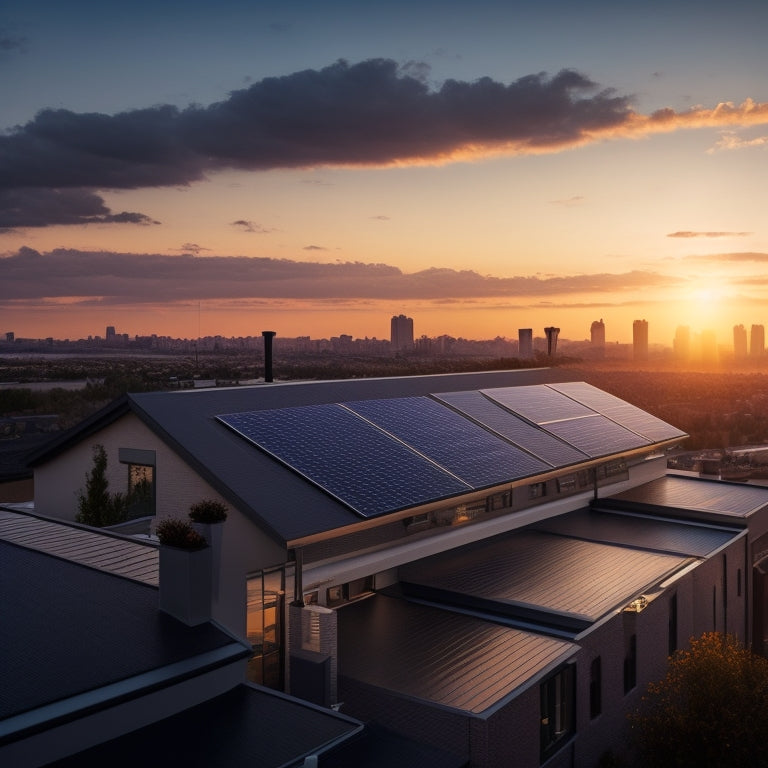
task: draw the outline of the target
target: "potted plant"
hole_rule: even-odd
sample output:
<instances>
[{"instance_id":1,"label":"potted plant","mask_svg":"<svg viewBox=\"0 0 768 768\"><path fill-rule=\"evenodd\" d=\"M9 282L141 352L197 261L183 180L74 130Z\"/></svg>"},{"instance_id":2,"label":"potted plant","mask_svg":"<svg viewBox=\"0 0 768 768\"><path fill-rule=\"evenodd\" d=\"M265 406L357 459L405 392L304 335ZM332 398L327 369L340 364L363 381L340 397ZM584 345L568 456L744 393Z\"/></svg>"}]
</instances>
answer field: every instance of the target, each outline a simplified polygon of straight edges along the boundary
<instances>
[{"instance_id":1,"label":"potted plant","mask_svg":"<svg viewBox=\"0 0 768 768\"><path fill-rule=\"evenodd\" d=\"M174 518L167 518L158 522L156 532L160 542L159 563L160 609L191 626L209 621L211 617L212 587L212 563L211 550L203 536L194 530L190 521Z\"/></svg>"},{"instance_id":2,"label":"potted plant","mask_svg":"<svg viewBox=\"0 0 768 768\"><path fill-rule=\"evenodd\" d=\"M221 530L220 524L227 520L227 508L225 504L219 501L210 499L205 499L191 505L189 509L189 517L195 530L204 537L208 544L217 548L220 546Z\"/></svg>"},{"instance_id":3,"label":"potted plant","mask_svg":"<svg viewBox=\"0 0 768 768\"><path fill-rule=\"evenodd\" d=\"M194 529L190 523L184 520L176 518L165 518L158 522L156 530L156 534L161 545L172 547L184 550L192 551L202 549L208 544L200 533Z\"/></svg>"}]
</instances>

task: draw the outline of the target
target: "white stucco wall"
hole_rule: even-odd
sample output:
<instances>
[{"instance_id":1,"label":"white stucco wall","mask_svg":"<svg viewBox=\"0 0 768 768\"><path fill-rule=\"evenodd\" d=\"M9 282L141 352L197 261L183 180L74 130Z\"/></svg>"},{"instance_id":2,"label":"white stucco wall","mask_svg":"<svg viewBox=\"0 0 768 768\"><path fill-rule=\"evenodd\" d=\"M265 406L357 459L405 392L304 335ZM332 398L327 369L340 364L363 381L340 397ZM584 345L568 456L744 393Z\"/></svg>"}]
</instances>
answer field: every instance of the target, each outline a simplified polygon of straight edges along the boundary
<instances>
[{"instance_id":1,"label":"white stucco wall","mask_svg":"<svg viewBox=\"0 0 768 768\"><path fill-rule=\"evenodd\" d=\"M125 492L127 488L127 466L119 461L119 449L154 450L156 458L156 499L157 519L170 516L186 518L190 505L202 499L214 499L225 503L230 511L223 528L221 552L214 553L214 589L212 611L214 620L241 637L245 637L246 619L246 577L248 573L284 563L286 558L284 549L255 525L244 514L235 509L184 461L133 414L127 414L88 439L74 446L56 458L35 469L35 511L42 515L73 521L76 516L78 491L85 486L86 473L92 469L93 445L102 444L107 454L107 475L111 492Z\"/></svg>"}]
</instances>

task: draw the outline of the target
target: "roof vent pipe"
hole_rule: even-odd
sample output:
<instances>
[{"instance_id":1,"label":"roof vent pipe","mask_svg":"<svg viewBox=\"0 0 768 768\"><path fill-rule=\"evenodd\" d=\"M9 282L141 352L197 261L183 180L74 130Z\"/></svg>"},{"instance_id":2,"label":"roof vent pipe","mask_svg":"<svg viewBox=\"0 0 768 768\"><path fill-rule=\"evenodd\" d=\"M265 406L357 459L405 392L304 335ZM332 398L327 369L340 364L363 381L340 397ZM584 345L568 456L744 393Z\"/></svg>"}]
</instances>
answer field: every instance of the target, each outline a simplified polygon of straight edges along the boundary
<instances>
[{"instance_id":1,"label":"roof vent pipe","mask_svg":"<svg viewBox=\"0 0 768 768\"><path fill-rule=\"evenodd\" d=\"M264 340L264 361L265 367L264 378L265 382L269 383L273 382L273 339L276 334L274 331L262 331L262 336Z\"/></svg>"}]
</instances>

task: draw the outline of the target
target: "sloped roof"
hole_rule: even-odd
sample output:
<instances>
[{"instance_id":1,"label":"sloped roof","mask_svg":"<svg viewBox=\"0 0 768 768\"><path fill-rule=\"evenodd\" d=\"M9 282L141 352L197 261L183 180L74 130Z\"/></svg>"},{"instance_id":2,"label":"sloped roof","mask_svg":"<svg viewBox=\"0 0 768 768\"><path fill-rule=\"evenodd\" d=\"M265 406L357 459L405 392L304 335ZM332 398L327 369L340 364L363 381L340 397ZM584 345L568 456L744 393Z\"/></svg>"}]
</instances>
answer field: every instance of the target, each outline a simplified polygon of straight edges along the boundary
<instances>
[{"instance_id":1,"label":"sloped roof","mask_svg":"<svg viewBox=\"0 0 768 768\"><path fill-rule=\"evenodd\" d=\"M131 409L220 493L282 544L361 523L363 519L462 495L561 468L666 444L685 437L685 433L587 384L562 391L545 386L565 377L561 371L541 369L395 378L275 384L233 388L132 394L115 406L115 416ZM45 461L79 438L75 432L39 456L37 462ZM109 410L92 418L83 428L90 433L109 422ZM470 437L481 452L460 451L460 446ZM629 429L599 408L633 422ZM474 393L474 403L450 393ZM485 403L482 412L476 408L478 396ZM507 462L507 470L488 470ZM483 450L495 459L483 461ZM548 418L555 404L557 417ZM374 458L374 441L380 447ZM459 446L452 454L445 448Z\"/></svg>"},{"instance_id":2,"label":"sloped roof","mask_svg":"<svg viewBox=\"0 0 768 768\"><path fill-rule=\"evenodd\" d=\"M151 585L158 585L159 552L157 545L134 538L116 535L61 521L52 521L31 515L0 508L0 539L42 552Z\"/></svg>"},{"instance_id":3,"label":"sloped roof","mask_svg":"<svg viewBox=\"0 0 768 768\"><path fill-rule=\"evenodd\" d=\"M674 509L678 515L683 511L689 518L725 522L737 525L746 525L749 517L768 506L768 487L674 475L666 475L649 482L600 500L600 506L607 508L632 509L661 515Z\"/></svg>"},{"instance_id":4,"label":"sloped roof","mask_svg":"<svg viewBox=\"0 0 768 768\"><path fill-rule=\"evenodd\" d=\"M572 656L579 648L570 642L527 632L447 610L418 604L382 593L345 607L338 612L339 630L339 675L407 697L479 716L488 714L519 693L521 688Z\"/></svg>"},{"instance_id":5,"label":"sloped roof","mask_svg":"<svg viewBox=\"0 0 768 768\"><path fill-rule=\"evenodd\" d=\"M55 763L56 768L94 768L145 765L181 765L191 768L210 768L214 766L252 766L256 768L283 768L290 765L302 765L306 756L320 754L362 730L362 724L342 714L250 684L241 684L232 690L173 716Z\"/></svg>"},{"instance_id":6,"label":"sloped roof","mask_svg":"<svg viewBox=\"0 0 768 768\"><path fill-rule=\"evenodd\" d=\"M683 554L649 551L625 545L615 545L556 535L542 531L527 529L440 554L400 567L400 578L405 594L459 606L478 612L486 612L562 631L577 633L628 602L660 581L688 564L693 559Z\"/></svg>"},{"instance_id":7,"label":"sloped roof","mask_svg":"<svg viewBox=\"0 0 768 768\"><path fill-rule=\"evenodd\" d=\"M180 676L212 668L227 660L235 660L249 654L246 648L233 637L209 623L190 628L159 610L158 589L0 540L0 602L4 619L0 624L0 741L18 738L25 730L110 701L119 688L120 695L129 696L154 686L169 684Z\"/></svg>"},{"instance_id":8,"label":"sloped roof","mask_svg":"<svg viewBox=\"0 0 768 768\"><path fill-rule=\"evenodd\" d=\"M635 547L641 549L693 557L706 558L730 541L741 531L737 528L706 526L683 520L659 520L645 515L595 509L582 509L535 523L535 529L560 535L597 542Z\"/></svg>"}]
</instances>

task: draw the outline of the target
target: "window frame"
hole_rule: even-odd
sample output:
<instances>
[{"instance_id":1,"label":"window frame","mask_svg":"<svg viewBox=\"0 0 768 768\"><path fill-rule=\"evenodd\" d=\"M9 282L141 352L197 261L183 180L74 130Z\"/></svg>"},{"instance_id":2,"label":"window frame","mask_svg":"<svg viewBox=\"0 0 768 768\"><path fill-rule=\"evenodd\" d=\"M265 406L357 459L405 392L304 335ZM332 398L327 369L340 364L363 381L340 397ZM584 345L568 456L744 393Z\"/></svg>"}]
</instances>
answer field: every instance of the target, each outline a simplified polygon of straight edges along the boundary
<instances>
[{"instance_id":1,"label":"window frame","mask_svg":"<svg viewBox=\"0 0 768 768\"><path fill-rule=\"evenodd\" d=\"M576 730L576 664L567 663L560 666L540 684L540 758L542 763L547 760L572 739Z\"/></svg>"}]
</instances>

